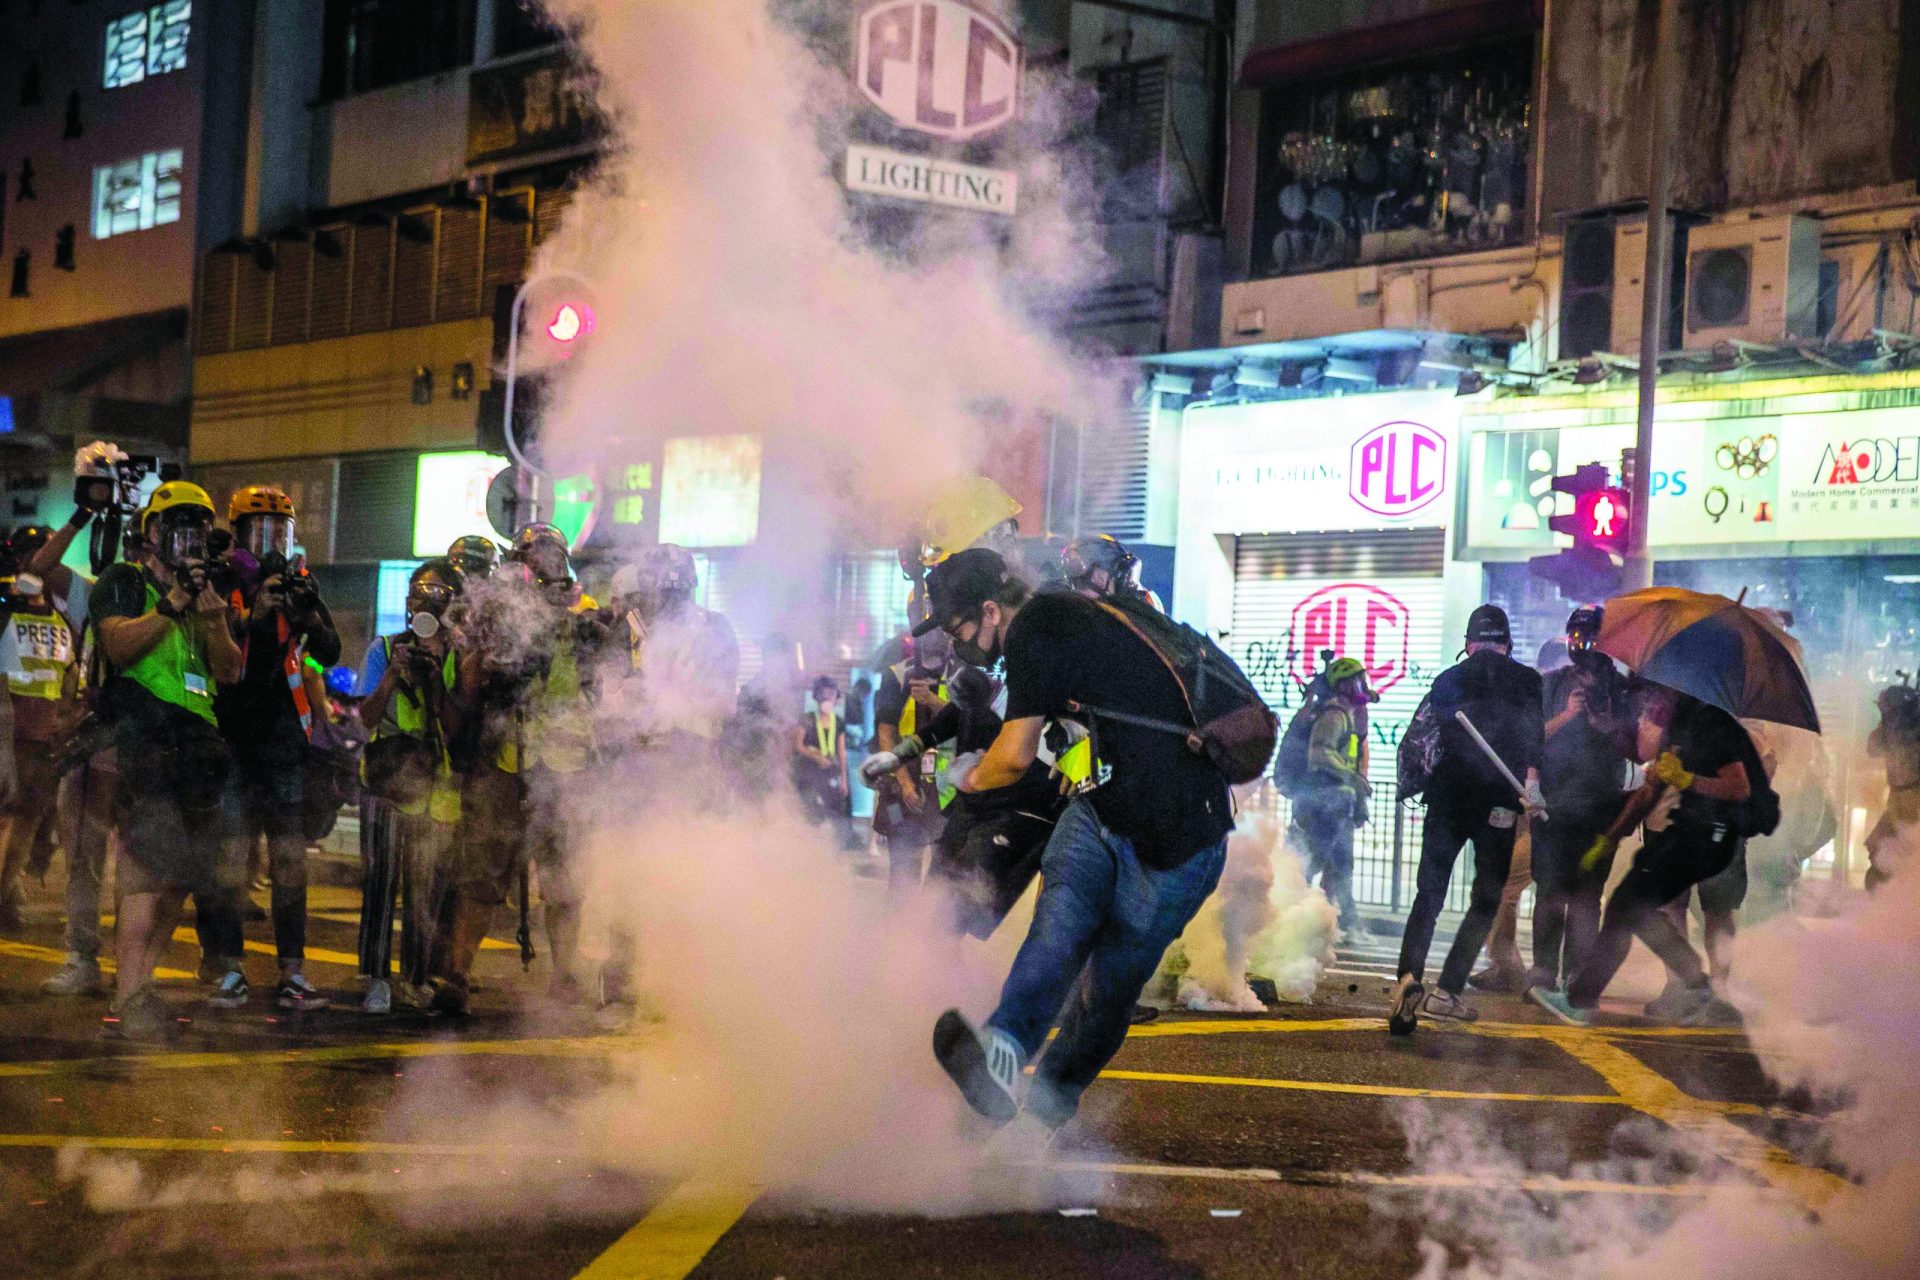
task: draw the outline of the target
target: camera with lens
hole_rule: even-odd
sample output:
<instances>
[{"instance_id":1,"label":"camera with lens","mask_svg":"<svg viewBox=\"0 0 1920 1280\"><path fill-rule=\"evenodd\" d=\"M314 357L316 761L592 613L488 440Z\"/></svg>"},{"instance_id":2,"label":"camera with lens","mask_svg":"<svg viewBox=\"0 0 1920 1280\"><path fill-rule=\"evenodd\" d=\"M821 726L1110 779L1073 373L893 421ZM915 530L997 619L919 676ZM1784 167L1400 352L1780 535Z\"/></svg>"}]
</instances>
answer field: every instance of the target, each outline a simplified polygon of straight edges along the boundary
<instances>
[{"instance_id":1,"label":"camera with lens","mask_svg":"<svg viewBox=\"0 0 1920 1280\"><path fill-rule=\"evenodd\" d=\"M148 478L157 476L162 483L182 478L182 470L178 464L161 462L155 455L126 456L110 445L98 444L86 448L76 462L74 497L75 506L95 518L90 544L90 560L94 573L100 573L119 556L123 529L136 518L142 504L142 490Z\"/></svg>"},{"instance_id":2,"label":"camera with lens","mask_svg":"<svg viewBox=\"0 0 1920 1280\"><path fill-rule=\"evenodd\" d=\"M301 615L312 611L319 602L319 590L311 573L304 564L290 561L283 552L273 551L261 557L259 564L261 581L279 577L288 614Z\"/></svg>"}]
</instances>

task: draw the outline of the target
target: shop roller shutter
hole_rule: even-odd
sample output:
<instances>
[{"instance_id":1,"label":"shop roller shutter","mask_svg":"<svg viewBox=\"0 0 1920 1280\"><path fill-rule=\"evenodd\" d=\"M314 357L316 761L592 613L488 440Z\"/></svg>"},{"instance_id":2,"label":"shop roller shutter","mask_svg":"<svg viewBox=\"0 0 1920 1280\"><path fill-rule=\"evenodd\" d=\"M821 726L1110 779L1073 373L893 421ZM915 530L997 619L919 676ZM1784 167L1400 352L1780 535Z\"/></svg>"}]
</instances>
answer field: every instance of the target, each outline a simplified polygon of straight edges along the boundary
<instances>
[{"instance_id":1,"label":"shop roller shutter","mask_svg":"<svg viewBox=\"0 0 1920 1280\"><path fill-rule=\"evenodd\" d=\"M335 550L336 564L411 558L417 463L415 453L343 458L340 463Z\"/></svg>"},{"instance_id":2,"label":"shop roller shutter","mask_svg":"<svg viewBox=\"0 0 1920 1280\"><path fill-rule=\"evenodd\" d=\"M448 208L440 211L440 229L435 317L437 321L468 319L478 315L481 241L481 212L476 208Z\"/></svg>"},{"instance_id":3,"label":"shop roller shutter","mask_svg":"<svg viewBox=\"0 0 1920 1280\"><path fill-rule=\"evenodd\" d=\"M1459 645L1443 636L1445 533L1438 529L1242 536L1236 545L1233 623L1227 646L1284 721L1301 702L1301 682L1320 666L1318 650L1325 645L1369 663L1383 688L1369 715L1369 776L1375 787L1370 824L1356 833L1355 894L1360 902L1386 906L1391 900L1396 746L1419 702ZM1417 858L1419 825L1417 811L1400 814L1404 885L1409 886ZM1464 906L1465 883L1456 883L1449 905Z\"/></svg>"}]
</instances>

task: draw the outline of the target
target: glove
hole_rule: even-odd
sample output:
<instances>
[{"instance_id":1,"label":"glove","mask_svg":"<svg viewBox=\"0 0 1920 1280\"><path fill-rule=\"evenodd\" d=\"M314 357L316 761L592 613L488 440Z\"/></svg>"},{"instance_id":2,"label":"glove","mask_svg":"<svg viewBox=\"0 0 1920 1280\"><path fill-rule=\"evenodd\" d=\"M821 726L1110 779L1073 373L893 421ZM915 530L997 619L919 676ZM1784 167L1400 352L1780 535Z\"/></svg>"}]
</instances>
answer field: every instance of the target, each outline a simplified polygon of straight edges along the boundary
<instances>
[{"instance_id":1,"label":"glove","mask_svg":"<svg viewBox=\"0 0 1920 1280\"><path fill-rule=\"evenodd\" d=\"M1686 770L1678 756L1671 751L1665 751L1657 758L1649 771L1652 777L1680 791L1685 791L1693 785L1697 775Z\"/></svg>"},{"instance_id":2,"label":"glove","mask_svg":"<svg viewBox=\"0 0 1920 1280\"><path fill-rule=\"evenodd\" d=\"M1529 813L1545 813L1546 805L1543 792L1538 780L1529 780L1526 785L1521 795L1523 806Z\"/></svg>"},{"instance_id":3,"label":"glove","mask_svg":"<svg viewBox=\"0 0 1920 1280\"><path fill-rule=\"evenodd\" d=\"M75 476L91 476L109 464L127 461L129 456L115 445L104 441L95 441L76 451L74 465Z\"/></svg>"},{"instance_id":4,"label":"glove","mask_svg":"<svg viewBox=\"0 0 1920 1280\"><path fill-rule=\"evenodd\" d=\"M964 785L985 755L984 751L973 751L957 757L941 770L936 780L940 791L953 790L966 790Z\"/></svg>"},{"instance_id":5,"label":"glove","mask_svg":"<svg viewBox=\"0 0 1920 1280\"><path fill-rule=\"evenodd\" d=\"M1617 843L1614 839L1604 834L1596 837L1593 843L1581 858L1580 867L1583 872L1592 872L1613 856Z\"/></svg>"},{"instance_id":6,"label":"glove","mask_svg":"<svg viewBox=\"0 0 1920 1280\"><path fill-rule=\"evenodd\" d=\"M871 786L877 783L884 777L898 770L903 765L899 755L891 751L884 751L868 756L862 763L859 770L862 780Z\"/></svg>"}]
</instances>

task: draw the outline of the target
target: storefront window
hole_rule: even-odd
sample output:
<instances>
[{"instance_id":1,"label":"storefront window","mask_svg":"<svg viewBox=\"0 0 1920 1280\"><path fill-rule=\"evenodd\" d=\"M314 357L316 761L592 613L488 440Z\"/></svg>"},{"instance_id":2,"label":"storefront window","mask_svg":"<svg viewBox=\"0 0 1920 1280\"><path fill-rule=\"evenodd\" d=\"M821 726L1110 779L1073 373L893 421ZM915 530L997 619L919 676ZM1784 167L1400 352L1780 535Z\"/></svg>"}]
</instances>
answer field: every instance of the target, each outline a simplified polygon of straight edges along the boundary
<instances>
[{"instance_id":1,"label":"storefront window","mask_svg":"<svg viewBox=\"0 0 1920 1280\"><path fill-rule=\"evenodd\" d=\"M1525 232L1531 119L1532 37L1527 35L1470 50L1270 89L1262 105L1253 262L1255 275L1280 275L1496 246L1518 240Z\"/></svg>"}]
</instances>

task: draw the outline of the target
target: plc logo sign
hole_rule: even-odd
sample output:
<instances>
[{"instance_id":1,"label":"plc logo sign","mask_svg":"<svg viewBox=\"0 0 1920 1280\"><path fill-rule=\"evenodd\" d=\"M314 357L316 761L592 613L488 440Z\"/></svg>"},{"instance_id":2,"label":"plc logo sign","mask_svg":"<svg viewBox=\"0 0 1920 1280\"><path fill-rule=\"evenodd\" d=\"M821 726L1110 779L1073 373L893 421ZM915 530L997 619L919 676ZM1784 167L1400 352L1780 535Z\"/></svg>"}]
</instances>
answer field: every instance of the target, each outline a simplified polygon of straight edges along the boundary
<instances>
[{"instance_id":1,"label":"plc logo sign","mask_svg":"<svg viewBox=\"0 0 1920 1280\"><path fill-rule=\"evenodd\" d=\"M1371 513L1392 519L1411 515L1432 504L1444 491L1446 482L1447 444L1445 437L1429 426L1407 421L1382 423L1365 434L1352 447L1349 471L1349 494L1355 503Z\"/></svg>"},{"instance_id":2,"label":"plc logo sign","mask_svg":"<svg viewBox=\"0 0 1920 1280\"><path fill-rule=\"evenodd\" d=\"M869 8L859 19L856 76L861 92L879 109L905 128L952 140L969 139L991 131L1010 121L1017 113L1022 50L1011 31L997 19L957 0L891 0Z\"/></svg>"},{"instance_id":3,"label":"plc logo sign","mask_svg":"<svg viewBox=\"0 0 1920 1280\"><path fill-rule=\"evenodd\" d=\"M1366 667L1369 686L1383 693L1406 676L1409 664L1411 613L1398 598L1379 588L1359 583L1341 583L1324 588L1303 599L1293 612L1291 624L1292 646L1297 655L1296 675L1301 682L1311 681L1320 668L1320 651L1330 649L1340 656L1358 658Z\"/></svg>"}]
</instances>

